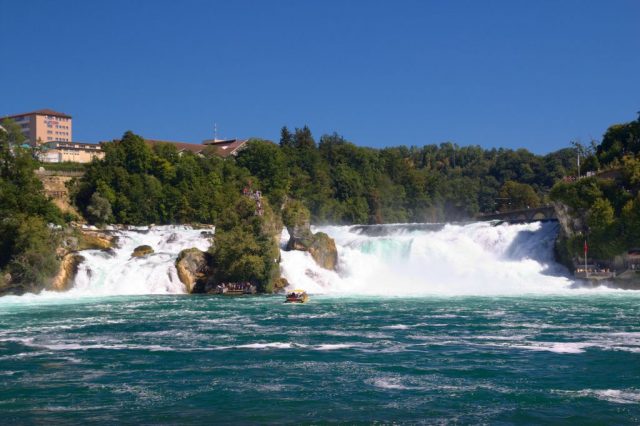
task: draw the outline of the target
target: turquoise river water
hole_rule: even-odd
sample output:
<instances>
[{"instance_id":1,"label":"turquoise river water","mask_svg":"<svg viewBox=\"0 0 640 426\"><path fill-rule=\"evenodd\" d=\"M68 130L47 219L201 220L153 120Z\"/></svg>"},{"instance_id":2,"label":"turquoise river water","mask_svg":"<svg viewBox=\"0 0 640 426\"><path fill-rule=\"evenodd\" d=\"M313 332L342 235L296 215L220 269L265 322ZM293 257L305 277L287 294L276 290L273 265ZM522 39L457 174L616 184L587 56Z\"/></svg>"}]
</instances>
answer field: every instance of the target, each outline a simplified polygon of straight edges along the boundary
<instances>
[{"instance_id":1,"label":"turquoise river water","mask_svg":"<svg viewBox=\"0 0 640 426\"><path fill-rule=\"evenodd\" d=\"M130 423L152 424L384 422L415 423L505 423L638 424L640 413L640 299L630 293L565 296L366 298L316 296L306 305L287 305L277 296L229 298L213 296L134 296L3 303L0 315L0 413L4 424Z\"/></svg>"}]
</instances>

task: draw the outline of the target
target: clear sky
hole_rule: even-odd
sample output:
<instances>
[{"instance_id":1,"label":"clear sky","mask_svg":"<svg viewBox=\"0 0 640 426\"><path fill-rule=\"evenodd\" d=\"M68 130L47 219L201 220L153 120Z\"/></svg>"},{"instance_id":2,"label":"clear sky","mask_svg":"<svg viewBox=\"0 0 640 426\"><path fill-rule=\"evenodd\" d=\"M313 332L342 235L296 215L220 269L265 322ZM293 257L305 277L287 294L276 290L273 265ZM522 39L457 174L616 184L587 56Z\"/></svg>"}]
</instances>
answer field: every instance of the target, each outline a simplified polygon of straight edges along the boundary
<instances>
[{"instance_id":1,"label":"clear sky","mask_svg":"<svg viewBox=\"0 0 640 426\"><path fill-rule=\"evenodd\" d=\"M545 153L567 146L572 139L598 139L610 124L633 120L640 109L640 0L370 1L185 1L66 1L0 0L0 39L3 54L0 63L0 116L49 107L74 116L74 140L94 142L116 138L129 129L146 137L198 143L213 136L213 122L218 123L219 137L260 137L277 140L283 124L293 128L308 124L315 136L336 131L360 146L420 145L452 141L460 145L519 148Z\"/></svg>"}]
</instances>

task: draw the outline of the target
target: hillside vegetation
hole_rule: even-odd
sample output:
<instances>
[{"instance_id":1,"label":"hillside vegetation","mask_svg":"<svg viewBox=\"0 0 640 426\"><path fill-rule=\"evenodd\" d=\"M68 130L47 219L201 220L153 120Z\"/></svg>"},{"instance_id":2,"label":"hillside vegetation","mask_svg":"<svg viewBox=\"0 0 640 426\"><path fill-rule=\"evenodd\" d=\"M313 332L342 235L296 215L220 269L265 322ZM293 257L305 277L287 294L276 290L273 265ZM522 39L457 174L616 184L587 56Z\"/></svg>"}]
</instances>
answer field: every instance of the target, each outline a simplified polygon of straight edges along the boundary
<instances>
[{"instance_id":1,"label":"hillside vegetation","mask_svg":"<svg viewBox=\"0 0 640 426\"><path fill-rule=\"evenodd\" d=\"M64 221L62 213L43 193L42 183L35 176L34 171L37 166L29 151L20 147L24 139L19 127L7 120L1 124L6 131L0 131L0 294L7 292L21 293L42 287L56 272L59 265L55 250L60 237L49 224L61 225Z\"/></svg>"},{"instance_id":2,"label":"hillside vegetation","mask_svg":"<svg viewBox=\"0 0 640 426\"><path fill-rule=\"evenodd\" d=\"M588 241L590 256L604 260L610 259L632 248L640 248L640 119L611 126L604 135L601 143L588 150L583 150L585 161L584 173L601 171L590 177L569 181L558 182L551 191L551 199L567 206L577 225L562 243L561 250L568 256L582 255L584 240Z\"/></svg>"}]
</instances>

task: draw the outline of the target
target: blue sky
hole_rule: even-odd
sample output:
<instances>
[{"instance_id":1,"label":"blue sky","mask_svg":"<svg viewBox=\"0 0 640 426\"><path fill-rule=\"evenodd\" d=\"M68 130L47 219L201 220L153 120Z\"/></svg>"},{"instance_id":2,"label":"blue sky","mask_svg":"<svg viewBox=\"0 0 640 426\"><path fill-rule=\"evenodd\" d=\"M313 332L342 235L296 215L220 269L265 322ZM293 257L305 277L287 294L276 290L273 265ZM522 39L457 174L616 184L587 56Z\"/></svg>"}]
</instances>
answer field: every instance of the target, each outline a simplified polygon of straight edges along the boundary
<instances>
[{"instance_id":1,"label":"blue sky","mask_svg":"<svg viewBox=\"0 0 640 426\"><path fill-rule=\"evenodd\" d=\"M633 120L640 109L640 0L583 1L579 0L396 1L64 1L0 0L0 37L4 52L0 67L0 115L51 107L74 116L74 140L94 142L116 138L129 129L146 137L198 143L213 134L213 122L218 123L219 137L260 137L276 140L283 124L291 128L309 125L315 136L336 131L360 146L420 145L452 141L460 145L519 148L545 153L568 146L572 139L598 139L610 124Z\"/></svg>"}]
</instances>

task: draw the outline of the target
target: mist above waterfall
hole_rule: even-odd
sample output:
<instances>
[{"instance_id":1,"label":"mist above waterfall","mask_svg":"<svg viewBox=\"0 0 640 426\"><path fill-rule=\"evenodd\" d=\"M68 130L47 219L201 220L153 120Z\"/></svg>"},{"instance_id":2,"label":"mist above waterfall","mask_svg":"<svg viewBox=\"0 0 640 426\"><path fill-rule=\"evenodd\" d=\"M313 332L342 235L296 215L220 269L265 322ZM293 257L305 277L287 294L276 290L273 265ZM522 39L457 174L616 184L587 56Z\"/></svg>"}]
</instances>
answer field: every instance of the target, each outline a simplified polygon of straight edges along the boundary
<instances>
[{"instance_id":1,"label":"mist above waterfall","mask_svg":"<svg viewBox=\"0 0 640 426\"><path fill-rule=\"evenodd\" d=\"M480 222L467 224L420 225L336 226L319 227L315 230L325 232L335 239L339 255L339 272L328 271L318 267L306 252L283 252L282 273L292 285L313 293L383 295L498 295L533 293L551 293L568 291L572 281L567 278L567 271L553 261L553 246L559 227L554 223L535 223L511 225Z\"/></svg>"}]
</instances>

